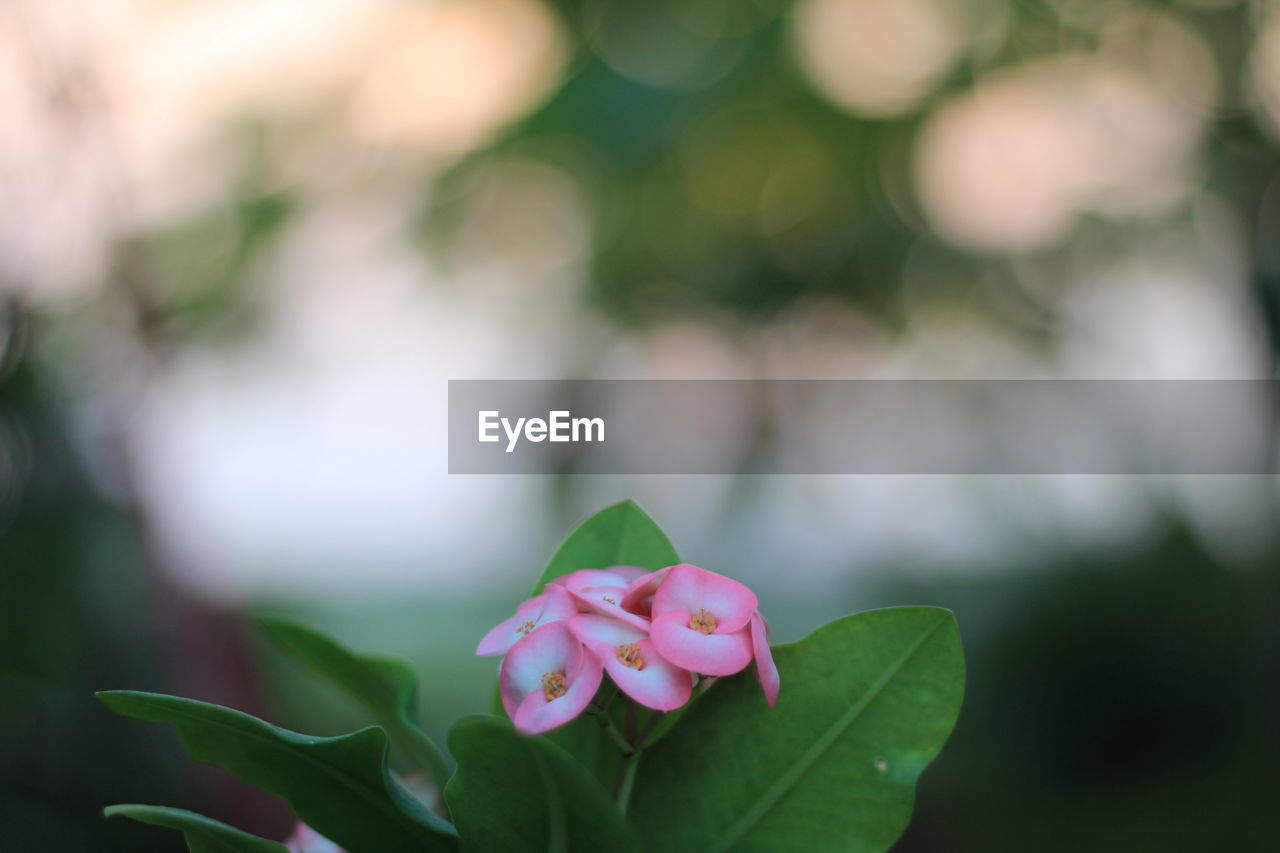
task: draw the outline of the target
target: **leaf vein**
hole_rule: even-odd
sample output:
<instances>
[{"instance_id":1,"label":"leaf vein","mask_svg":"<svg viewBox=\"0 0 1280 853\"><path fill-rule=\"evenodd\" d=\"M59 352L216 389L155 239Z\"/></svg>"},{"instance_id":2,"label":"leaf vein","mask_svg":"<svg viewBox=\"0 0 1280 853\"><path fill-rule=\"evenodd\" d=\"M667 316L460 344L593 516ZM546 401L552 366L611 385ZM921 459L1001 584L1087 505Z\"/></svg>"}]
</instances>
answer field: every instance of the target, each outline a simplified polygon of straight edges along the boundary
<instances>
[{"instance_id":1,"label":"leaf vein","mask_svg":"<svg viewBox=\"0 0 1280 853\"><path fill-rule=\"evenodd\" d=\"M798 761L773 784L740 819L723 834L721 847L716 848L717 853L730 850L812 767L830 747L861 715L934 634L947 623L941 618L934 626L920 636L844 715L835 721Z\"/></svg>"}]
</instances>

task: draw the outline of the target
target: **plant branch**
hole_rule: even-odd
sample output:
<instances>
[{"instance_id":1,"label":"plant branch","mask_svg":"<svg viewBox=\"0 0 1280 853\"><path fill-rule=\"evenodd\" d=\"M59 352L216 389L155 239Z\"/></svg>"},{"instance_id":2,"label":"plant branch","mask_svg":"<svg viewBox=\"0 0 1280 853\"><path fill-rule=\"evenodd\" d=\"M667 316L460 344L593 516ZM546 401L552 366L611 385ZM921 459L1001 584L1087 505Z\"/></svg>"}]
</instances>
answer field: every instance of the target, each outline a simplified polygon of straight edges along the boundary
<instances>
[{"instance_id":1,"label":"plant branch","mask_svg":"<svg viewBox=\"0 0 1280 853\"><path fill-rule=\"evenodd\" d=\"M602 701L599 697L592 703L602 712L607 711L614 700L618 696L620 691L616 684L610 683L602 690L603 696Z\"/></svg>"},{"instance_id":2,"label":"plant branch","mask_svg":"<svg viewBox=\"0 0 1280 853\"><path fill-rule=\"evenodd\" d=\"M641 752L636 751L625 759L619 771L619 777L615 789L615 800L619 811L625 818L640 761Z\"/></svg>"},{"instance_id":3,"label":"plant branch","mask_svg":"<svg viewBox=\"0 0 1280 853\"><path fill-rule=\"evenodd\" d=\"M636 754L636 750L632 743L628 741L618 729L610 715L599 706L593 703L589 705L587 711L595 716L602 729L612 740L624 757L630 757Z\"/></svg>"},{"instance_id":4,"label":"plant branch","mask_svg":"<svg viewBox=\"0 0 1280 853\"><path fill-rule=\"evenodd\" d=\"M649 744L649 739L659 727L666 717L666 713L655 713L649 719L639 733L636 739L636 747L637 751L643 751Z\"/></svg>"},{"instance_id":5,"label":"plant branch","mask_svg":"<svg viewBox=\"0 0 1280 853\"><path fill-rule=\"evenodd\" d=\"M625 719L628 735L624 735L606 709L618 692L616 687L602 702L592 702L586 710L595 717L602 729L618 748L623 758L614 786L615 801L621 814L626 815L641 756L639 745L643 743L657 719L661 719L662 715L656 715L646 725L643 732L637 734L635 708L629 704L626 710Z\"/></svg>"}]
</instances>

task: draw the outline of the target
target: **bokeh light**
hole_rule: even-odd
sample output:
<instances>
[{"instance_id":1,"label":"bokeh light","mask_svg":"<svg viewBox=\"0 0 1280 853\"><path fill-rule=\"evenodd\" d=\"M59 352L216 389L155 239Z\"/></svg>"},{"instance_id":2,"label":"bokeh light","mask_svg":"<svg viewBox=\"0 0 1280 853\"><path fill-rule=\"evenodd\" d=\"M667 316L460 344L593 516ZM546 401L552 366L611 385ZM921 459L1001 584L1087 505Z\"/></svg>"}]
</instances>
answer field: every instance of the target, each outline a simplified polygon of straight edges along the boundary
<instances>
[{"instance_id":1,"label":"bokeh light","mask_svg":"<svg viewBox=\"0 0 1280 853\"><path fill-rule=\"evenodd\" d=\"M105 802L180 789L187 802L282 838L287 827L276 805L243 799L233 782L193 776L160 746L104 722L85 697L99 687L174 687L329 732L356 719L262 655L248 626L261 609L291 612L362 647L404 652L426 673L428 727L485 706L491 671L470 657L474 630L510 606L495 590L523 586L571 522L608 501L636 497L673 534L684 557L739 576L771 601L779 641L852 610L912 601L956 608L972 661L970 699L954 747L927 776L906 851L1246 850L1275 848L1266 749L1280 705L1274 672L1277 542L1275 477L771 477L757 473L787 456L776 427L807 428L811 446L839 448L845 431L768 394L735 408L699 448L739 472L719 477L449 476L444 440L449 378L975 379L1263 379L1275 376L1280 323L1280 18L1273 3L953 0L653 0L83 0L12 0L0 8L0 629L0 751L13 750L0 784L0 849L147 851L148 836L98 821Z\"/></svg>"},{"instance_id":2,"label":"bokeh light","mask_svg":"<svg viewBox=\"0 0 1280 853\"><path fill-rule=\"evenodd\" d=\"M933 0L907 0L887 4L872 0L803 0L793 12L797 55L802 67L820 91L837 105L859 116L890 116L907 112L929 94L960 56L965 46L965 6Z\"/></svg>"},{"instance_id":3,"label":"bokeh light","mask_svg":"<svg viewBox=\"0 0 1280 853\"><path fill-rule=\"evenodd\" d=\"M942 106L924 127L917 154L917 185L932 222L945 237L973 248L1010 251L1036 250L1058 244L1068 236L1080 216L1093 212L1119 217L1159 215L1188 200L1204 123L1213 110L1218 76L1210 52L1195 34L1171 18L1126 15L1106 23L1097 53L1062 54L996 72Z\"/></svg>"}]
</instances>

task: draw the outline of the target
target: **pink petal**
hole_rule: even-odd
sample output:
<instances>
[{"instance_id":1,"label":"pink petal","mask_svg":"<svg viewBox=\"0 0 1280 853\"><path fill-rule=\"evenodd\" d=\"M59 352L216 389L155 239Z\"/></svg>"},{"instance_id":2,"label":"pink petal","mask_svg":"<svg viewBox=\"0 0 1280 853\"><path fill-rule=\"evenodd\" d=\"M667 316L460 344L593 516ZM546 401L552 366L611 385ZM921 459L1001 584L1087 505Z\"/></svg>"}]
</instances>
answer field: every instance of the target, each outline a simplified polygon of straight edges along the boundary
<instances>
[{"instance_id":1,"label":"pink petal","mask_svg":"<svg viewBox=\"0 0 1280 853\"><path fill-rule=\"evenodd\" d=\"M583 664L583 659L593 657L585 653L581 643L572 633L566 621L557 621L539 628L514 644L502 662L499 673L499 684L504 707L513 718L517 709L530 693L542 694L542 675L551 672L564 672L567 680L576 674Z\"/></svg>"},{"instance_id":2,"label":"pink petal","mask_svg":"<svg viewBox=\"0 0 1280 853\"><path fill-rule=\"evenodd\" d=\"M628 611L640 613L648 613L647 600L652 598L662 581L673 567L668 567L642 575L633 580L627 587L627 593L621 603L623 608Z\"/></svg>"},{"instance_id":3,"label":"pink petal","mask_svg":"<svg viewBox=\"0 0 1280 853\"><path fill-rule=\"evenodd\" d=\"M621 604L626 592L624 587L599 587L584 590L574 590L569 592L576 603L579 610L602 615L626 622L639 629L648 631L648 620L643 617L624 610Z\"/></svg>"},{"instance_id":4,"label":"pink petal","mask_svg":"<svg viewBox=\"0 0 1280 853\"><path fill-rule=\"evenodd\" d=\"M690 615L687 611L669 611L654 619L650 629L650 638L661 655L669 661L686 670L707 675L729 675L741 671L750 663L752 656L752 644L749 630L745 628L734 632L704 634L688 627Z\"/></svg>"},{"instance_id":5,"label":"pink petal","mask_svg":"<svg viewBox=\"0 0 1280 853\"><path fill-rule=\"evenodd\" d=\"M601 586L624 587L633 579L623 572L618 572L613 569L604 570L587 568L574 571L556 578L549 582L561 585L570 590L578 590ZM623 569L630 567L617 567Z\"/></svg>"},{"instance_id":6,"label":"pink petal","mask_svg":"<svg viewBox=\"0 0 1280 853\"><path fill-rule=\"evenodd\" d=\"M671 568L670 573L661 583L654 596L652 614L655 618L669 611L697 612L704 609L715 617L717 624L716 633L730 633L746 627L758 605L757 597L748 587L727 577L692 565L682 564Z\"/></svg>"},{"instance_id":7,"label":"pink petal","mask_svg":"<svg viewBox=\"0 0 1280 853\"><path fill-rule=\"evenodd\" d=\"M606 572L622 577L626 585L640 577L650 574L649 570L637 566L621 565L609 567Z\"/></svg>"},{"instance_id":8,"label":"pink petal","mask_svg":"<svg viewBox=\"0 0 1280 853\"><path fill-rule=\"evenodd\" d=\"M517 611L517 614L501 622L487 633L479 643L476 649L476 654L480 656L495 656L505 654L524 634L516 630L528 620Z\"/></svg>"},{"instance_id":9,"label":"pink petal","mask_svg":"<svg viewBox=\"0 0 1280 853\"><path fill-rule=\"evenodd\" d=\"M577 612L577 606L564 588L558 585L548 584L545 592L522 603L517 607L515 615L502 622L487 633L477 646L476 654L482 656L495 656L504 654L519 640L539 626L568 618Z\"/></svg>"},{"instance_id":10,"label":"pink petal","mask_svg":"<svg viewBox=\"0 0 1280 853\"><path fill-rule=\"evenodd\" d=\"M618 659L616 644L599 643L594 650L612 679L624 693L641 705L660 711L671 711L684 705L689 699L693 685L693 674L674 665L661 656L650 640L644 639L635 643L644 667L638 670L627 666Z\"/></svg>"},{"instance_id":11,"label":"pink petal","mask_svg":"<svg viewBox=\"0 0 1280 853\"><path fill-rule=\"evenodd\" d=\"M340 847L303 823L299 822L290 837L283 842L286 849L291 853L345 853Z\"/></svg>"},{"instance_id":12,"label":"pink petal","mask_svg":"<svg viewBox=\"0 0 1280 853\"><path fill-rule=\"evenodd\" d=\"M602 643L614 647L628 643L635 643L648 637L647 630L639 628L627 622L596 614L577 614L567 622L571 631L587 648L593 650Z\"/></svg>"},{"instance_id":13,"label":"pink petal","mask_svg":"<svg viewBox=\"0 0 1280 853\"><path fill-rule=\"evenodd\" d=\"M650 595L638 600L632 597L624 598L623 604L623 608L626 612L630 612L647 619L651 618L654 595Z\"/></svg>"},{"instance_id":14,"label":"pink petal","mask_svg":"<svg viewBox=\"0 0 1280 853\"><path fill-rule=\"evenodd\" d=\"M558 584L548 583L544 588L544 593L547 597L543 610L540 616L540 624L567 619L576 612L576 608L567 589Z\"/></svg>"},{"instance_id":15,"label":"pink petal","mask_svg":"<svg viewBox=\"0 0 1280 853\"><path fill-rule=\"evenodd\" d=\"M528 694L511 715L517 730L526 735L539 734L569 722L581 713L595 696L601 682L603 670L598 660L592 655L584 654L579 668L572 678L567 679L568 688L565 694L548 701L542 688Z\"/></svg>"},{"instance_id":16,"label":"pink petal","mask_svg":"<svg viewBox=\"0 0 1280 853\"><path fill-rule=\"evenodd\" d=\"M752 616L750 630L757 677L770 707L775 707L780 687L780 677L767 640L767 624L762 616L758 613Z\"/></svg>"}]
</instances>

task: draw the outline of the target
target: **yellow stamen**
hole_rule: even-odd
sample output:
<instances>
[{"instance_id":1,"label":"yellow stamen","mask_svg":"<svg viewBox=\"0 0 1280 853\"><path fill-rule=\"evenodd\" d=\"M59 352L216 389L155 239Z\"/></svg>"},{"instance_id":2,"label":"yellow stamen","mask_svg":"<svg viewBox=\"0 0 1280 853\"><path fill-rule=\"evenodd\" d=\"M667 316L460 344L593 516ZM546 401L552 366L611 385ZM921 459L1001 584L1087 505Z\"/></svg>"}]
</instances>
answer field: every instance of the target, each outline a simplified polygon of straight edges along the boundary
<instances>
[{"instance_id":1,"label":"yellow stamen","mask_svg":"<svg viewBox=\"0 0 1280 853\"><path fill-rule=\"evenodd\" d=\"M540 681L547 701L551 701L564 695L567 691L567 687L564 674L560 672L544 673Z\"/></svg>"},{"instance_id":2,"label":"yellow stamen","mask_svg":"<svg viewBox=\"0 0 1280 853\"><path fill-rule=\"evenodd\" d=\"M617 604L616 600L607 596L603 596L602 601L612 604Z\"/></svg>"},{"instance_id":3,"label":"yellow stamen","mask_svg":"<svg viewBox=\"0 0 1280 853\"><path fill-rule=\"evenodd\" d=\"M520 633L526 635L529 633L536 627L534 622L530 621L525 621L515 629Z\"/></svg>"},{"instance_id":4,"label":"yellow stamen","mask_svg":"<svg viewBox=\"0 0 1280 853\"><path fill-rule=\"evenodd\" d=\"M718 624L716 618L710 613L704 609L700 609L697 613L692 616L689 622L689 628L705 634L710 634L714 632Z\"/></svg>"},{"instance_id":5,"label":"yellow stamen","mask_svg":"<svg viewBox=\"0 0 1280 853\"><path fill-rule=\"evenodd\" d=\"M645 664L644 659L640 656L638 645L629 643L618 646L616 650L616 655L619 662L628 667L639 671L643 669Z\"/></svg>"}]
</instances>

